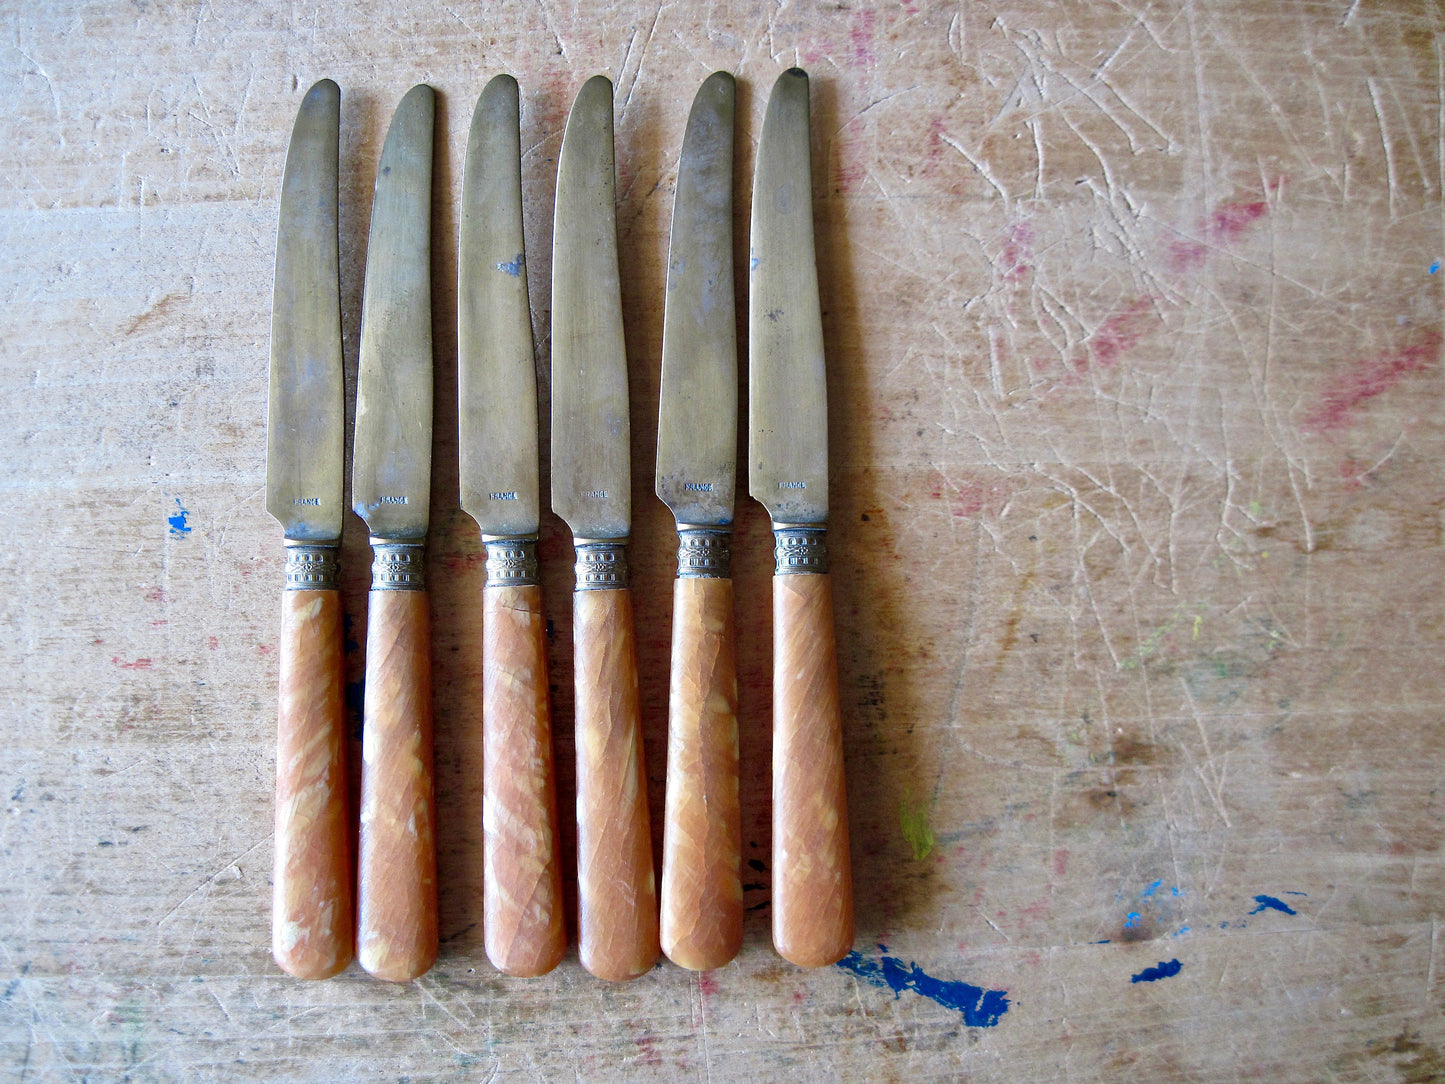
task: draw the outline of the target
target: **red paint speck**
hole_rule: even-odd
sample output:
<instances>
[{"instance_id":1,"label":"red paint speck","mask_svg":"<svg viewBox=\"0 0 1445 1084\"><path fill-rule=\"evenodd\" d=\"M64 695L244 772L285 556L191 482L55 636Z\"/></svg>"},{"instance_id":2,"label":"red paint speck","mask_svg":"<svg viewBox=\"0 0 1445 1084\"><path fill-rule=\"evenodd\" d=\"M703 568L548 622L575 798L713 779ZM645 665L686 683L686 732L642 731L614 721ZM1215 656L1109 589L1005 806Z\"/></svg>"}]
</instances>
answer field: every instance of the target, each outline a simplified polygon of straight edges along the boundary
<instances>
[{"instance_id":1,"label":"red paint speck","mask_svg":"<svg viewBox=\"0 0 1445 1084\"><path fill-rule=\"evenodd\" d=\"M873 49L875 18L873 11L859 11L855 16L850 33L854 61L861 65L872 64L876 59Z\"/></svg>"},{"instance_id":2,"label":"red paint speck","mask_svg":"<svg viewBox=\"0 0 1445 1084\"><path fill-rule=\"evenodd\" d=\"M1196 229L1215 245L1223 244L1237 239L1252 225L1268 213L1269 207L1265 200L1252 201L1232 201L1221 205L1212 213L1197 224ZM1170 244L1167 249L1167 256L1171 267L1178 272L1188 270L1204 262L1209 252L1209 245L1195 241L1181 240Z\"/></svg>"},{"instance_id":3,"label":"red paint speck","mask_svg":"<svg viewBox=\"0 0 1445 1084\"><path fill-rule=\"evenodd\" d=\"M149 658L140 658L130 662L123 661L118 657L112 657L112 663L122 669L131 670L147 670L152 668L154 662Z\"/></svg>"},{"instance_id":4,"label":"red paint speck","mask_svg":"<svg viewBox=\"0 0 1445 1084\"><path fill-rule=\"evenodd\" d=\"M1342 428L1350 421L1354 412L1365 403L1389 390L1408 374L1430 368L1437 359L1441 344L1441 332L1432 329L1419 336L1415 342L1394 351L1358 363L1329 382L1316 405L1304 419L1303 428L1309 432L1322 433Z\"/></svg>"},{"instance_id":5,"label":"red paint speck","mask_svg":"<svg viewBox=\"0 0 1445 1084\"><path fill-rule=\"evenodd\" d=\"M155 586L146 591L144 597L146 601L159 603L165 600L165 594L163 588L159 586Z\"/></svg>"},{"instance_id":6,"label":"red paint speck","mask_svg":"<svg viewBox=\"0 0 1445 1084\"><path fill-rule=\"evenodd\" d=\"M1140 342L1156 323L1153 300L1147 297L1140 297L1102 322L1089 340L1089 350L1095 362L1104 367L1114 366L1121 356ZM1076 367L1082 367L1082 363L1076 363Z\"/></svg>"},{"instance_id":7,"label":"red paint speck","mask_svg":"<svg viewBox=\"0 0 1445 1084\"><path fill-rule=\"evenodd\" d=\"M704 972L698 975L698 986L700 994L705 998L715 995L720 989L720 985L717 979L709 972Z\"/></svg>"},{"instance_id":8,"label":"red paint speck","mask_svg":"<svg viewBox=\"0 0 1445 1084\"><path fill-rule=\"evenodd\" d=\"M1000 255L998 263L1003 280L1016 283L1030 271L1031 246L1034 236L1032 226L1026 222L1020 222L1011 227Z\"/></svg>"},{"instance_id":9,"label":"red paint speck","mask_svg":"<svg viewBox=\"0 0 1445 1084\"><path fill-rule=\"evenodd\" d=\"M1070 855L1070 851L1066 849L1059 849L1055 851L1053 858L1053 872L1056 877L1062 877L1066 874Z\"/></svg>"},{"instance_id":10,"label":"red paint speck","mask_svg":"<svg viewBox=\"0 0 1445 1084\"><path fill-rule=\"evenodd\" d=\"M219 649L220 645L219 638L213 635L208 637L208 644L207 642L208 649L214 651Z\"/></svg>"},{"instance_id":11,"label":"red paint speck","mask_svg":"<svg viewBox=\"0 0 1445 1084\"><path fill-rule=\"evenodd\" d=\"M275 649L273 645L267 644L259 644L257 647L257 653L262 656L269 656L273 654Z\"/></svg>"}]
</instances>

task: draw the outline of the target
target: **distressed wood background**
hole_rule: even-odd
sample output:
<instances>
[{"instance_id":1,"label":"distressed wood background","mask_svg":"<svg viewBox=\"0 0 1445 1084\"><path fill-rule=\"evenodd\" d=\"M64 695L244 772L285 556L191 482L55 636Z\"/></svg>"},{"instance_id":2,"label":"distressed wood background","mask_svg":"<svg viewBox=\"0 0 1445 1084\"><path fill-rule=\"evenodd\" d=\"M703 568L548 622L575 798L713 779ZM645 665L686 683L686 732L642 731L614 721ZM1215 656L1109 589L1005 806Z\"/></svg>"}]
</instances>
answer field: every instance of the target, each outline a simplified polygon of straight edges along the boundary
<instances>
[{"instance_id":1,"label":"distressed wood background","mask_svg":"<svg viewBox=\"0 0 1445 1084\"><path fill-rule=\"evenodd\" d=\"M13 1080L587 1079L1419 1081L1445 1078L1442 1008L1442 464L1442 9L1432 2L902 0L885 3L254 2L5 3L0 11L0 486L9 495L0 645L0 1076ZM737 568L748 934L737 962L702 976L663 963L635 984L605 985L569 958L548 978L513 981L486 964L480 931L480 543L456 503L455 231L466 123L485 80L507 70L522 84L529 261L539 366L548 364L551 187L565 110L589 74L615 79L624 300L632 383L636 589L654 826L660 826L673 525L651 493L666 235L686 107L712 69L738 74L739 255L761 113L773 78L795 62L813 75L816 209L831 379L834 556L859 918L855 955L814 973L786 966L769 947L769 536L758 506L740 501ZM434 254L437 417L432 562L443 956L418 983L390 987L353 969L321 985L289 980L270 961L268 920L281 534L263 510L265 388L277 195L288 133L304 88L323 75L342 85L343 288L348 370L353 379L370 192L384 128L404 90L422 80L439 91ZM549 515L544 547L563 810L572 804L569 554L565 529ZM350 681L361 676L367 554L361 521L349 517L344 559Z\"/></svg>"}]
</instances>

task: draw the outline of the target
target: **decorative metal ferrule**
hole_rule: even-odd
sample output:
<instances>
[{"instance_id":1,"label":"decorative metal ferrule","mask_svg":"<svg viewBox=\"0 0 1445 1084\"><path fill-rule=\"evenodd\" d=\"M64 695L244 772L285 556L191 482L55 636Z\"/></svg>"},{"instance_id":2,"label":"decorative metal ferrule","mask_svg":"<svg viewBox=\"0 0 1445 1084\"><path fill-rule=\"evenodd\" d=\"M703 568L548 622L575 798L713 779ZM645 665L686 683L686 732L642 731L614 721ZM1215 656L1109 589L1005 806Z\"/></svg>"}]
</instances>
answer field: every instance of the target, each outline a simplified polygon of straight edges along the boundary
<instances>
[{"instance_id":1,"label":"decorative metal ferrule","mask_svg":"<svg viewBox=\"0 0 1445 1084\"><path fill-rule=\"evenodd\" d=\"M483 538L487 554L486 567L486 587L507 587L530 586L539 584L539 564L537 556L537 540L533 538Z\"/></svg>"},{"instance_id":2,"label":"decorative metal ferrule","mask_svg":"<svg viewBox=\"0 0 1445 1084\"><path fill-rule=\"evenodd\" d=\"M731 578L731 561L730 532L713 528L702 528L679 526L678 531L679 542L677 574L679 578Z\"/></svg>"},{"instance_id":3,"label":"decorative metal ferrule","mask_svg":"<svg viewBox=\"0 0 1445 1084\"><path fill-rule=\"evenodd\" d=\"M628 565L626 555L626 540L594 541L574 540L576 559L575 572L576 580L575 591L624 589L629 586Z\"/></svg>"},{"instance_id":4,"label":"decorative metal ferrule","mask_svg":"<svg viewBox=\"0 0 1445 1084\"><path fill-rule=\"evenodd\" d=\"M425 589L424 561L425 548L422 542L400 542L372 537L370 541L373 552L371 589L375 591L388 590L404 590L419 591Z\"/></svg>"},{"instance_id":5,"label":"decorative metal ferrule","mask_svg":"<svg viewBox=\"0 0 1445 1084\"><path fill-rule=\"evenodd\" d=\"M288 541L285 548L285 590L337 590L337 579L339 546L292 542Z\"/></svg>"},{"instance_id":6,"label":"decorative metal ferrule","mask_svg":"<svg viewBox=\"0 0 1445 1084\"><path fill-rule=\"evenodd\" d=\"M780 525L775 523L773 529L775 544L775 575L824 574L829 570L826 545L826 529L822 527Z\"/></svg>"}]
</instances>

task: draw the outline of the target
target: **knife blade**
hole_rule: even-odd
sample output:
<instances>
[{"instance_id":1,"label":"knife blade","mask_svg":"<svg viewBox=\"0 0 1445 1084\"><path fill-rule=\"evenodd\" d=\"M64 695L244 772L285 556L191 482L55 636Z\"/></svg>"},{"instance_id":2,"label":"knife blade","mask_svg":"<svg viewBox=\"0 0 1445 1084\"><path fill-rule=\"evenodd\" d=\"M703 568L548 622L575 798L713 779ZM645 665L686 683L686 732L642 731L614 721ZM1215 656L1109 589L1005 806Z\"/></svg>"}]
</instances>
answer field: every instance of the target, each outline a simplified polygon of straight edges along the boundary
<instances>
[{"instance_id":1,"label":"knife blade","mask_svg":"<svg viewBox=\"0 0 1445 1084\"><path fill-rule=\"evenodd\" d=\"M358 958L368 973L393 981L408 981L426 972L437 953L437 899L432 768L432 697L430 685L429 617L424 575L424 550L428 525L433 385L429 264L434 95L430 86L412 87L397 108L383 146L375 188L365 271L353 458L352 507L368 524L373 557L366 649L360 843L358 863Z\"/></svg>"},{"instance_id":2,"label":"knife blade","mask_svg":"<svg viewBox=\"0 0 1445 1084\"><path fill-rule=\"evenodd\" d=\"M458 265L459 420L461 505L478 523L487 553L487 581L483 593L483 756L484 937L487 956L500 971L517 976L536 976L554 969L565 951L543 604L537 557L540 510L537 391L523 238L519 95L515 78L498 74L484 89L473 114L464 167Z\"/></svg>"},{"instance_id":3,"label":"knife blade","mask_svg":"<svg viewBox=\"0 0 1445 1084\"><path fill-rule=\"evenodd\" d=\"M684 136L672 219L665 300L655 492L674 513L679 537L678 574L674 586L667 775L661 896L661 945L668 957L680 966L703 971L727 964L740 950L743 932L738 779L737 680L730 551L736 468L736 337L732 250L732 160L736 85L730 73L716 72L703 83L693 102Z\"/></svg>"},{"instance_id":4,"label":"knife blade","mask_svg":"<svg viewBox=\"0 0 1445 1084\"><path fill-rule=\"evenodd\" d=\"M273 955L284 971L301 978L325 978L342 970L353 957L354 932L344 746L342 617L335 573L342 531L343 385L338 256L338 193L339 87L328 79L310 87L298 111L284 169L278 222L268 399L266 508L283 526L286 557L281 630L273 910Z\"/></svg>"},{"instance_id":5,"label":"knife blade","mask_svg":"<svg viewBox=\"0 0 1445 1084\"><path fill-rule=\"evenodd\" d=\"M749 492L767 508L773 525L776 563L773 581L774 662L773 821L773 939L778 953L798 966L817 967L837 961L850 949L853 936L853 910L837 666L826 544L828 505L826 378L812 217L808 76L794 67L777 78L769 98L755 168L750 240L749 381Z\"/></svg>"},{"instance_id":6,"label":"knife blade","mask_svg":"<svg viewBox=\"0 0 1445 1084\"><path fill-rule=\"evenodd\" d=\"M552 507L573 532L577 563L574 611L580 955L585 968L601 978L617 980L637 977L653 966L659 953L657 904L641 739L634 622L626 559L630 522L630 469L628 391L616 237L612 84L596 75L579 90L565 128L559 163L555 206L552 293Z\"/></svg>"}]
</instances>

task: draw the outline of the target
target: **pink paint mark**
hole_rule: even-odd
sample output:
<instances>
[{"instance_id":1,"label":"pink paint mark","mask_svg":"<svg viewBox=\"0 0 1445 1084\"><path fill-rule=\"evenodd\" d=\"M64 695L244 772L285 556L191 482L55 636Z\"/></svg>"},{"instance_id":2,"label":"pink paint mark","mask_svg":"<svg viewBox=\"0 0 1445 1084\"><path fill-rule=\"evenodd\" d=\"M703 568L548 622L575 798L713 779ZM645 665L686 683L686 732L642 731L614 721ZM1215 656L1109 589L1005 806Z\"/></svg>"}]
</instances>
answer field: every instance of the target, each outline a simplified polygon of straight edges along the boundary
<instances>
[{"instance_id":1,"label":"pink paint mark","mask_svg":"<svg viewBox=\"0 0 1445 1084\"><path fill-rule=\"evenodd\" d=\"M661 1066L662 1058L656 1048L657 1040L654 1036L644 1034L636 1037L634 1041L642 1053L642 1061L646 1064L652 1066Z\"/></svg>"},{"instance_id":2,"label":"pink paint mark","mask_svg":"<svg viewBox=\"0 0 1445 1084\"><path fill-rule=\"evenodd\" d=\"M698 975L698 986L700 994L704 998L710 997L718 993L720 989L720 984L711 972L703 972Z\"/></svg>"},{"instance_id":3,"label":"pink paint mark","mask_svg":"<svg viewBox=\"0 0 1445 1084\"><path fill-rule=\"evenodd\" d=\"M1213 245L1225 244L1237 239L1252 225L1267 214L1269 209L1267 201L1232 201L1223 204L1196 225L1196 231L1204 235ZM1167 258L1173 270L1182 272L1202 264L1208 256L1211 245L1193 240L1178 240L1167 246Z\"/></svg>"},{"instance_id":4,"label":"pink paint mark","mask_svg":"<svg viewBox=\"0 0 1445 1084\"><path fill-rule=\"evenodd\" d=\"M1032 269L1030 261L1032 253L1031 246L1034 236L1032 226L1026 221L1011 226L998 261L1002 277L1005 281L1016 282L1023 278Z\"/></svg>"},{"instance_id":5,"label":"pink paint mark","mask_svg":"<svg viewBox=\"0 0 1445 1084\"><path fill-rule=\"evenodd\" d=\"M209 650L213 651L218 650L220 646L220 642L217 636L212 635L208 637L207 645Z\"/></svg>"},{"instance_id":6,"label":"pink paint mark","mask_svg":"<svg viewBox=\"0 0 1445 1084\"><path fill-rule=\"evenodd\" d=\"M112 657L112 663L122 669L129 670L147 670L152 668L154 662L149 658L140 658L130 662L123 661L118 657Z\"/></svg>"},{"instance_id":7,"label":"pink paint mark","mask_svg":"<svg viewBox=\"0 0 1445 1084\"><path fill-rule=\"evenodd\" d=\"M855 14L850 34L854 62L863 65L869 65L877 61L873 50L874 30L876 20L873 12L865 10Z\"/></svg>"},{"instance_id":8,"label":"pink paint mark","mask_svg":"<svg viewBox=\"0 0 1445 1084\"><path fill-rule=\"evenodd\" d=\"M1152 298L1142 297L1136 299L1122 310L1106 318L1099 326L1089 340L1089 350L1097 364L1106 368L1114 365L1124 353L1136 346L1153 327L1157 319ZM1085 366L1082 361L1075 361L1075 367L1081 369Z\"/></svg>"},{"instance_id":9,"label":"pink paint mark","mask_svg":"<svg viewBox=\"0 0 1445 1084\"><path fill-rule=\"evenodd\" d=\"M1066 849L1058 849L1054 852L1053 861L1053 872L1055 877L1061 878L1066 875L1070 856L1070 851Z\"/></svg>"},{"instance_id":10,"label":"pink paint mark","mask_svg":"<svg viewBox=\"0 0 1445 1084\"><path fill-rule=\"evenodd\" d=\"M1360 362L1328 383L1317 404L1304 419L1303 429L1308 432L1323 433L1344 428L1362 405L1391 389L1410 373L1423 371L1433 366L1439 354L1442 338L1438 330L1430 329L1419 336L1414 343L1383 355Z\"/></svg>"},{"instance_id":11,"label":"pink paint mark","mask_svg":"<svg viewBox=\"0 0 1445 1084\"><path fill-rule=\"evenodd\" d=\"M163 588L159 586L154 586L145 593L144 599L149 602L161 602L165 600L165 594Z\"/></svg>"},{"instance_id":12,"label":"pink paint mark","mask_svg":"<svg viewBox=\"0 0 1445 1084\"><path fill-rule=\"evenodd\" d=\"M273 645L265 644L259 644L256 649L258 654L264 657L272 655L276 649Z\"/></svg>"}]
</instances>

